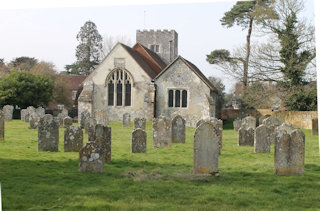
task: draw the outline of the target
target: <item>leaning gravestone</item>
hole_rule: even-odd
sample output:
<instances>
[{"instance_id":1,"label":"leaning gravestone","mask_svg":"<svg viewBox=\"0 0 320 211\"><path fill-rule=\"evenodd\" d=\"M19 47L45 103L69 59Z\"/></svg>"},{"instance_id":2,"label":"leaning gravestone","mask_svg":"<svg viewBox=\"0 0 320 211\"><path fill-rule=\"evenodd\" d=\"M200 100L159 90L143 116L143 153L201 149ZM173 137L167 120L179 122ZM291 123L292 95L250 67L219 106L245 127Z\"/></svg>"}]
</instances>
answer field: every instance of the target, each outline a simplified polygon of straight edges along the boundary
<instances>
[{"instance_id":1,"label":"leaning gravestone","mask_svg":"<svg viewBox=\"0 0 320 211\"><path fill-rule=\"evenodd\" d=\"M313 120L312 118L312 135L318 135L318 118L314 118Z\"/></svg>"},{"instance_id":2,"label":"leaning gravestone","mask_svg":"<svg viewBox=\"0 0 320 211\"><path fill-rule=\"evenodd\" d=\"M89 121L87 121L87 124L85 128L87 129L88 137L88 141L94 142L95 126L96 128L97 123L95 119L93 118L89 118Z\"/></svg>"},{"instance_id":3,"label":"leaning gravestone","mask_svg":"<svg viewBox=\"0 0 320 211\"><path fill-rule=\"evenodd\" d=\"M74 120L70 117L68 116L64 118L63 121L64 128L67 128L72 125L73 121Z\"/></svg>"},{"instance_id":4,"label":"leaning gravestone","mask_svg":"<svg viewBox=\"0 0 320 211\"><path fill-rule=\"evenodd\" d=\"M300 130L295 130L291 132L284 129L277 131L275 146L274 161L274 173L277 175L304 175L304 165L305 143L305 137L304 133Z\"/></svg>"},{"instance_id":5,"label":"leaning gravestone","mask_svg":"<svg viewBox=\"0 0 320 211\"><path fill-rule=\"evenodd\" d=\"M250 128L255 129L256 127L256 118L252 116L247 116L249 117L244 117L246 118L242 119L241 123L241 127L245 129L249 129Z\"/></svg>"},{"instance_id":6,"label":"leaning gravestone","mask_svg":"<svg viewBox=\"0 0 320 211\"><path fill-rule=\"evenodd\" d=\"M214 126L209 122L204 122L197 127L194 136L194 161L193 170L194 174L210 174L217 173L219 164L218 162L219 152L219 147L218 138L216 134Z\"/></svg>"},{"instance_id":7,"label":"leaning gravestone","mask_svg":"<svg viewBox=\"0 0 320 211\"><path fill-rule=\"evenodd\" d=\"M5 125L5 121L4 114L2 110L0 110L0 141L3 141L4 139Z\"/></svg>"},{"instance_id":8,"label":"leaning gravestone","mask_svg":"<svg viewBox=\"0 0 320 211\"><path fill-rule=\"evenodd\" d=\"M270 135L271 135L269 132L268 127L262 124L256 128L254 136L254 152L257 153L270 153L270 144L271 146Z\"/></svg>"},{"instance_id":9,"label":"leaning gravestone","mask_svg":"<svg viewBox=\"0 0 320 211\"><path fill-rule=\"evenodd\" d=\"M139 128L136 128L132 133L132 146L131 144L132 153L142 153L146 152L146 146L147 134L143 129Z\"/></svg>"},{"instance_id":10,"label":"leaning gravestone","mask_svg":"<svg viewBox=\"0 0 320 211\"><path fill-rule=\"evenodd\" d=\"M240 130L242 120L237 118L238 119L235 119L233 123L234 131L239 131L239 128Z\"/></svg>"},{"instance_id":11,"label":"leaning gravestone","mask_svg":"<svg viewBox=\"0 0 320 211\"><path fill-rule=\"evenodd\" d=\"M124 115L123 113L123 126L125 127L130 126L131 120L130 114L129 113L125 113Z\"/></svg>"},{"instance_id":12,"label":"leaning gravestone","mask_svg":"<svg viewBox=\"0 0 320 211\"><path fill-rule=\"evenodd\" d=\"M7 105L3 106L3 109L5 121L12 121L13 112L14 108L12 105Z\"/></svg>"},{"instance_id":13,"label":"leaning gravestone","mask_svg":"<svg viewBox=\"0 0 320 211\"><path fill-rule=\"evenodd\" d=\"M97 124L95 127L94 141L101 149L101 155L104 159L104 161L109 162L111 162L111 127L102 125L101 124Z\"/></svg>"},{"instance_id":14,"label":"leaning gravestone","mask_svg":"<svg viewBox=\"0 0 320 211\"><path fill-rule=\"evenodd\" d=\"M238 145L241 146L254 146L254 129L252 128L246 129L241 127L239 130L239 140Z\"/></svg>"},{"instance_id":15,"label":"leaning gravestone","mask_svg":"<svg viewBox=\"0 0 320 211\"><path fill-rule=\"evenodd\" d=\"M59 135L59 127L58 123L54 120L53 116L49 114L46 114L40 118L38 129L38 152L43 151L49 151L56 152L58 151Z\"/></svg>"},{"instance_id":16,"label":"leaning gravestone","mask_svg":"<svg viewBox=\"0 0 320 211\"><path fill-rule=\"evenodd\" d=\"M82 172L101 173L105 171L104 159L102 155L101 157L101 150L99 146L96 143L92 142L88 142L84 147L80 149L79 154L79 171Z\"/></svg>"},{"instance_id":17,"label":"leaning gravestone","mask_svg":"<svg viewBox=\"0 0 320 211\"><path fill-rule=\"evenodd\" d=\"M20 117L21 121L25 121L25 118L27 113L27 109L21 109L20 113Z\"/></svg>"},{"instance_id":18,"label":"leaning gravestone","mask_svg":"<svg viewBox=\"0 0 320 211\"><path fill-rule=\"evenodd\" d=\"M64 152L79 152L79 151L83 146L83 132L81 128L77 126L74 125L68 126L64 132Z\"/></svg>"},{"instance_id":19,"label":"leaning gravestone","mask_svg":"<svg viewBox=\"0 0 320 211\"><path fill-rule=\"evenodd\" d=\"M172 140L171 123L170 119L164 116L159 116L159 117L154 119L153 122L153 147L171 147Z\"/></svg>"},{"instance_id":20,"label":"leaning gravestone","mask_svg":"<svg viewBox=\"0 0 320 211\"><path fill-rule=\"evenodd\" d=\"M147 129L146 128L146 119L144 118L135 118L134 121L134 128L133 128L134 130L140 128L143 130Z\"/></svg>"},{"instance_id":21,"label":"leaning gravestone","mask_svg":"<svg viewBox=\"0 0 320 211\"><path fill-rule=\"evenodd\" d=\"M180 115L176 115L172 120L172 143L185 143L186 133L185 125L185 121Z\"/></svg>"}]
</instances>

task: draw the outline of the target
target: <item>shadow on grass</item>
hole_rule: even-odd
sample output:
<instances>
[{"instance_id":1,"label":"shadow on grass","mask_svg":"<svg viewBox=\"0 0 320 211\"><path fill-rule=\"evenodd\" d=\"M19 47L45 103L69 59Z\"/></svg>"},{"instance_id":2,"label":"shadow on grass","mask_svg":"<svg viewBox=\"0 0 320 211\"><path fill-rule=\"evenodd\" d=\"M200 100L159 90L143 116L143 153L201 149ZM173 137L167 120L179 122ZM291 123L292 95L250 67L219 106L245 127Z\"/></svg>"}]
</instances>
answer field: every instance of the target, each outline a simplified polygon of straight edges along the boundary
<instances>
[{"instance_id":1,"label":"shadow on grass","mask_svg":"<svg viewBox=\"0 0 320 211\"><path fill-rule=\"evenodd\" d=\"M2 184L3 210L17 209L21 210L30 209L43 209L57 206L74 210L81 208L85 210L97 210L134 207L141 208L145 205L141 202L155 204L157 208L173 208L178 205L187 204L198 205L204 208L209 207L216 203L226 205L235 208L244 208L259 201L271 200L273 204L267 206L282 208L292 207L285 203L290 203L297 208L310 208L314 206L320 207L320 202L311 200L302 196L306 195L317 198L319 187L320 174L310 174L309 171L319 171L320 166L315 164L307 164L305 176L276 176L271 172L249 172L233 169L220 173L220 178L215 176L198 178L192 175L192 169L187 165L180 165L162 164L145 161L133 161L125 159L115 160L106 165L106 172L101 174L82 173L78 172L78 160L58 161L40 161L20 160L0 159L0 180ZM145 174L157 173L160 177L144 177L139 180L126 176L128 172L141 172L142 168ZM267 205L256 203L255 208L263 208ZM302 198L291 203L292 198ZM131 200L136 202L130 205ZM221 201L211 200L215 198Z\"/></svg>"}]
</instances>

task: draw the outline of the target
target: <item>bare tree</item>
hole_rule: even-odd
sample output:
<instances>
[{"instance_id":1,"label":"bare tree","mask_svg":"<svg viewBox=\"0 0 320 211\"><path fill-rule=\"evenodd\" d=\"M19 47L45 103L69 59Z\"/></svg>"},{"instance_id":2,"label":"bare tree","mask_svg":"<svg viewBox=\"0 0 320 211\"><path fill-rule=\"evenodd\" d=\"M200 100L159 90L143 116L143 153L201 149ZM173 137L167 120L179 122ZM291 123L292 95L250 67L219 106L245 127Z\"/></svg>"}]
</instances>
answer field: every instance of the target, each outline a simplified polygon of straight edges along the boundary
<instances>
[{"instance_id":1,"label":"bare tree","mask_svg":"<svg viewBox=\"0 0 320 211\"><path fill-rule=\"evenodd\" d=\"M102 54L101 57L103 58L109 54L109 53L118 42L120 42L124 44L129 46L132 45L131 39L125 35L109 36L111 35L104 35L103 40Z\"/></svg>"}]
</instances>

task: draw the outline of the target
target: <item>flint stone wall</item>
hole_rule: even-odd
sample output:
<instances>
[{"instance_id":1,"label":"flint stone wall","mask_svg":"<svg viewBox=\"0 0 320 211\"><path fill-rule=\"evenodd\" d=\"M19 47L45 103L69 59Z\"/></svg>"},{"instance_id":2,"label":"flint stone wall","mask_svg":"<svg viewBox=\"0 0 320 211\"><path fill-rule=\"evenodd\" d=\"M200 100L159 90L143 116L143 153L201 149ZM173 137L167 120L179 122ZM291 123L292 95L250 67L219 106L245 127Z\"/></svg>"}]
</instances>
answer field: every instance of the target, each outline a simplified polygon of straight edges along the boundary
<instances>
[{"instance_id":1,"label":"flint stone wall","mask_svg":"<svg viewBox=\"0 0 320 211\"><path fill-rule=\"evenodd\" d=\"M38 129L38 152L43 151L47 151L56 152L58 151L59 137L59 127L58 123L54 120L53 116L49 114L46 114L40 118Z\"/></svg>"}]
</instances>

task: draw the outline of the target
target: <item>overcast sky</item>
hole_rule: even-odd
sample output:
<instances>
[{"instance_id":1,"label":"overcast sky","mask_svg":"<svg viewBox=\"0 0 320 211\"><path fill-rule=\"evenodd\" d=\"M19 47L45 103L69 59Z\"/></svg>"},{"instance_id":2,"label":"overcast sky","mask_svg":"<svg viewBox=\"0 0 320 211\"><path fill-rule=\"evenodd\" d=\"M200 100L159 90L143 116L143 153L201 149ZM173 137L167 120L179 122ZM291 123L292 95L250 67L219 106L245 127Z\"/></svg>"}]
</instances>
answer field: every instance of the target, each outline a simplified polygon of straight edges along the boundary
<instances>
[{"instance_id":1,"label":"overcast sky","mask_svg":"<svg viewBox=\"0 0 320 211\"><path fill-rule=\"evenodd\" d=\"M213 76L221 78L226 86L228 92L234 83L234 79L227 77L206 62L206 55L215 49L231 49L245 43L246 31L242 31L240 27L226 28L221 26L220 20L224 13L234 5L236 1L224 1L204 0L200 3L187 3L193 0L175 0L168 4L152 4L146 5L146 1L156 3L160 0L145 1L141 0L133 3L127 0L110 1L96 0L88 1L80 0L76 1L72 0L49 0L45 1L35 0L24 1L20 0L6 0L0 4L0 58L4 58L7 63L14 58L22 56L34 57L38 59L54 63L59 71L63 71L65 65L73 63L75 59L75 49L78 44L76 36L83 24L88 20L93 21L97 26L99 33L103 36L112 36L123 35L129 38L134 45L136 29L173 29L177 31L179 42L179 54L193 63L207 76ZM304 15L310 20L314 19L314 9L313 0L306 0ZM109 4L120 4L123 6L115 6ZM129 2L137 5L128 5ZM181 1L185 3L176 3Z\"/></svg>"}]
</instances>

